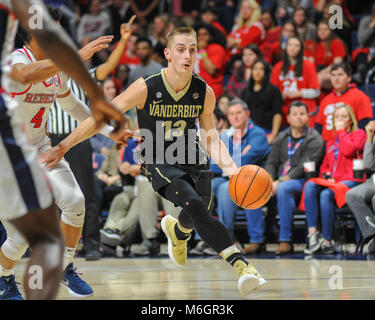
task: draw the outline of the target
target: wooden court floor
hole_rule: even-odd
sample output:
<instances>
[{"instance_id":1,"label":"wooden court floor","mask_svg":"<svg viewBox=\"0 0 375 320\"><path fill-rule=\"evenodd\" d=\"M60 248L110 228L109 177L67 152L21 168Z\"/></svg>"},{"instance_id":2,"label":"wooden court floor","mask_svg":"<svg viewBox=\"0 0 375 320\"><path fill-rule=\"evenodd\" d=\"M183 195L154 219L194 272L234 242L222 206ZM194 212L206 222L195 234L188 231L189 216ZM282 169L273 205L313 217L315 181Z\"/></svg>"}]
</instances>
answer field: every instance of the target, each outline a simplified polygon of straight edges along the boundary
<instances>
[{"instance_id":1,"label":"wooden court floor","mask_svg":"<svg viewBox=\"0 0 375 320\"><path fill-rule=\"evenodd\" d=\"M220 258L190 258L184 267L177 267L167 258L154 259L142 258L103 258L98 261L87 262L82 258L75 258L75 264L82 276L92 287L94 291L94 296L87 299L114 300L236 300L242 299L237 289L237 277L234 271ZM267 281L262 289L248 297L247 299L287 300L292 299L302 300L375 299L375 261L332 260L274 259L247 259L252 262ZM27 259L22 259L16 268L16 280L21 282ZM62 284L58 294L57 300L73 299Z\"/></svg>"}]
</instances>

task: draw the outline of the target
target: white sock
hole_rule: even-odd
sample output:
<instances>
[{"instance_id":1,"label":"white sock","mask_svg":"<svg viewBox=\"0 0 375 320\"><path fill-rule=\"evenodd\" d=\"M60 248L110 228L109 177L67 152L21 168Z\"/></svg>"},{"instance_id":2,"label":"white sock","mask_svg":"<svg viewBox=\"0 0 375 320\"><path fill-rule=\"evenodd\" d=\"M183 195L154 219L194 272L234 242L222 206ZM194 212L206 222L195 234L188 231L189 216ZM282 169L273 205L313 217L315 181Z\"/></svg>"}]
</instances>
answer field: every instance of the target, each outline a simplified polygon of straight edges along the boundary
<instances>
[{"instance_id":1,"label":"white sock","mask_svg":"<svg viewBox=\"0 0 375 320\"><path fill-rule=\"evenodd\" d=\"M14 272L13 269L7 269L3 268L0 264L0 276L2 277L6 277L11 275L15 273Z\"/></svg>"},{"instance_id":2,"label":"white sock","mask_svg":"<svg viewBox=\"0 0 375 320\"><path fill-rule=\"evenodd\" d=\"M75 253L76 248L66 247L65 246L64 253L64 259L63 270L65 270L68 265L74 262L73 261L73 260Z\"/></svg>"}]
</instances>

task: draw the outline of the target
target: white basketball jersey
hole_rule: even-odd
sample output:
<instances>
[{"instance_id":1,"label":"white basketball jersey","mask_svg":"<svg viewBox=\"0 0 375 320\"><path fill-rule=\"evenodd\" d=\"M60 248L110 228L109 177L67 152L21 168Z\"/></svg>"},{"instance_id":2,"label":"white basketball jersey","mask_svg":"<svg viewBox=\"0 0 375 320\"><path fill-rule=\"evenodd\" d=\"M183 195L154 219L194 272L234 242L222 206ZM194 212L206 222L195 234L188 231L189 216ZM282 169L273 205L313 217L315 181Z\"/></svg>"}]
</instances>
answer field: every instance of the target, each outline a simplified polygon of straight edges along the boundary
<instances>
[{"instance_id":1,"label":"white basketball jersey","mask_svg":"<svg viewBox=\"0 0 375 320\"><path fill-rule=\"evenodd\" d=\"M41 147L50 141L46 135L46 125L48 118L49 112L57 96L65 93L69 90L67 84L68 77L65 73L61 72L44 81L27 85L23 85L14 81L10 83L11 89L10 93L18 103L17 115L22 118L25 125L26 132L31 144ZM11 54L12 61L12 65L20 63L25 64L30 64L37 61L30 50L24 47L15 51Z\"/></svg>"}]
</instances>

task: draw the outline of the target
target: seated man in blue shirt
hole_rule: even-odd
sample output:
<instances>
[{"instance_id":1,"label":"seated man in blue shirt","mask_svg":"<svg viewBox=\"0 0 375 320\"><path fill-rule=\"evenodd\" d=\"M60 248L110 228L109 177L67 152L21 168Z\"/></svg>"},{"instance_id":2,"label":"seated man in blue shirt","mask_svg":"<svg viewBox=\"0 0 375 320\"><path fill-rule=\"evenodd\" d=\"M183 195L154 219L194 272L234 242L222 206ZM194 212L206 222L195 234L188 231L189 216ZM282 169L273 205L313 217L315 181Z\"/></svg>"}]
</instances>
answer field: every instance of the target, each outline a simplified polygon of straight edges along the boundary
<instances>
[{"instance_id":1,"label":"seated man in blue shirt","mask_svg":"<svg viewBox=\"0 0 375 320\"><path fill-rule=\"evenodd\" d=\"M239 99L234 99L229 104L227 117L230 124L231 128L221 134L221 138L224 142L232 158L238 167L249 164L262 165L270 151L270 147L264 130L254 124L250 119L250 112L246 103ZM234 224L238 207L230 198L228 188L229 178L223 175L222 171L215 163L211 163L211 170L215 173L215 177L212 181L213 192L217 199L217 212L219 221L223 223L233 236ZM243 253L257 253L263 248L264 234L264 216L261 208L254 210L245 210L248 226L248 231L250 239L250 246L246 247Z\"/></svg>"}]
</instances>

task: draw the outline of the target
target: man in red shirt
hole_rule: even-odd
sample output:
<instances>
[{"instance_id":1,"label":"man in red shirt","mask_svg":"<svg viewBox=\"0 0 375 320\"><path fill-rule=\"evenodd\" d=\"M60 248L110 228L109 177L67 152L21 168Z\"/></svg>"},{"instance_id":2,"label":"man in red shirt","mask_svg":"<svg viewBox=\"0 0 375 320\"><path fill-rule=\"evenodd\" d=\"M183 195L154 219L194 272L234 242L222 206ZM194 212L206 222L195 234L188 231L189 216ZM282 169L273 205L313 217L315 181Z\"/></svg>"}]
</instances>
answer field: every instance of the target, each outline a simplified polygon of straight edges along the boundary
<instances>
[{"instance_id":1,"label":"man in red shirt","mask_svg":"<svg viewBox=\"0 0 375 320\"><path fill-rule=\"evenodd\" d=\"M332 65L331 72L331 82L334 90L323 99L320 105L319 113L316 118L315 128L322 134L322 138L326 141L333 137L333 112L336 106L346 104L351 106L357 119L359 128L363 129L366 125L373 117L373 112L370 99L367 95L357 88L354 84L350 84L351 78L351 67L343 63L337 63Z\"/></svg>"}]
</instances>

